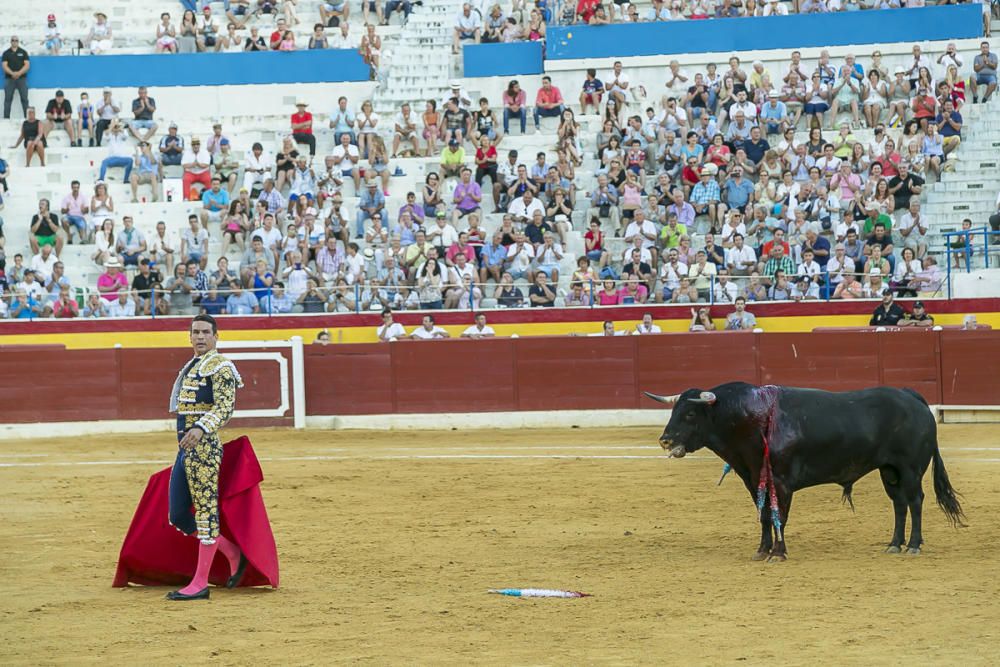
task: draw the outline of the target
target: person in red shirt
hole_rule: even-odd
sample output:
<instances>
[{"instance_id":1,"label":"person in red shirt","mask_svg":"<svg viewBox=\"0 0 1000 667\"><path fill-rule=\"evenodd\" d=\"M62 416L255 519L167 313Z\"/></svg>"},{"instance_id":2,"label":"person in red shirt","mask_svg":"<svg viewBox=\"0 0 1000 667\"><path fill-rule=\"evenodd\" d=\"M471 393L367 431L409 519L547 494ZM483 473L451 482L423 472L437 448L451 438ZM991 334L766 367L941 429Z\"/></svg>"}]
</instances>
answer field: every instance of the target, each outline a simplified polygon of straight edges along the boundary
<instances>
[{"instance_id":1,"label":"person in red shirt","mask_svg":"<svg viewBox=\"0 0 1000 667\"><path fill-rule=\"evenodd\" d=\"M271 50L279 50L284 35L287 29L284 18L278 18L276 22L275 29L270 36L269 41L269 46Z\"/></svg>"},{"instance_id":2,"label":"person in red shirt","mask_svg":"<svg viewBox=\"0 0 1000 667\"><path fill-rule=\"evenodd\" d=\"M579 0L576 9L576 14L580 23L589 24L590 20L594 14L599 4L599 0Z\"/></svg>"},{"instance_id":3,"label":"person in red shirt","mask_svg":"<svg viewBox=\"0 0 1000 667\"><path fill-rule=\"evenodd\" d=\"M551 78L545 75L542 79L542 86L537 93L536 98L536 103L533 115L536 132L540 132L540 117L558 117L562 114L564 107L562 95L558 88L551 85Z\"/></svg>"},{"instance_id":4,"label":"person in red shirt","mask_svg":"<svg viewBox=\"0 0 1000 667\"><path fill-rule=\"evenodd\" d=\"M291 115L291 126L293 139L300 144L308 144L311 158L316 155L316 140L312 130L313 116L305 108L309 105L304 101L300 100L296 103L297 112Z\"/></svg>"},{"instance_id":5,"label":"person in red shirt","mask_svg":"<svg viewBox=\"0 0 1000 667\"><path fill-rule=\"evenodd\" d=\"M766 258L770 257L772 248L776 245L781 245L784 250L785 256L790 256L790 247L784 237L785 233L783 229L776 229L772 240L765 243L763 245L760 257Z\"/></svg>"}]
</instances>

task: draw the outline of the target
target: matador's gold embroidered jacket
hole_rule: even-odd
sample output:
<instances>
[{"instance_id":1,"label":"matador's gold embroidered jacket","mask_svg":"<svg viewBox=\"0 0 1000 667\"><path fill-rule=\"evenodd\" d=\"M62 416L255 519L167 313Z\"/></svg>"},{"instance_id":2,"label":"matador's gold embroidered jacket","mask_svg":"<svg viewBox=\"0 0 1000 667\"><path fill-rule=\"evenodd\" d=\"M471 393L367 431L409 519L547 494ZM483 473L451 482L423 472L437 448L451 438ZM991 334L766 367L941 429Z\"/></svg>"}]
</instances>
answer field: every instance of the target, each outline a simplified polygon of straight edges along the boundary
<instances>
[{"instance_id":1,"label":"matador's gold embroidered jacket","mask_svg":"<svg viewBox=\"0 0 1000 667\"><path fill-rule=\"evenodd\" d=\"M195 357L179 372L171 394L170 411L177 414L178 439L190 428L197 426L208 436L214 435L228 422L235 408L236 390L244 385L234 363L213 349L201 357Z\"/></svg>"}]
</instances>

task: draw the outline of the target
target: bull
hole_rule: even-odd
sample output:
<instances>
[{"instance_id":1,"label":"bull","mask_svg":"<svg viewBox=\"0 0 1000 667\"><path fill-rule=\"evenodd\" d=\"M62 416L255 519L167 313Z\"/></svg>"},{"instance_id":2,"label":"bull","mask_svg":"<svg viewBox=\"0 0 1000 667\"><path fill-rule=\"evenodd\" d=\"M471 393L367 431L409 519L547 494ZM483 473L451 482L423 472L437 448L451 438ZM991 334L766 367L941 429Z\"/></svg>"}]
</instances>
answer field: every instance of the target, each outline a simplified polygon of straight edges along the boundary
<instances>
[{"instance_id":1,"label":"bull","mask_svg":"<svg viewBox=\"0 0 1000 667\"><path fill-rule=\"evenodd\" d=\"M675 459L705 447L724 460L740 478L758 504L762 536L754 560L786 560L787 552L782 526L786 526L794 492L829 482L843 487L843 500L850 503L853 484L869 473L878 469L886 493L893 503L895 522L887 553L901 553L908 511L911 519L911 532L905 548L907 554L919 554L922 543L921 518L923 497L922 477L933 460L933 484L937 502L954 526L963 526L964 514L941 457L937 441L936 420L925 400L913 390L884 387L838 393L802 388L752 385L733 381L706 391L691 389L675 396L646 395L657 401L674 405L671 417L658 442Z\"/></svg>"}]
</instances>

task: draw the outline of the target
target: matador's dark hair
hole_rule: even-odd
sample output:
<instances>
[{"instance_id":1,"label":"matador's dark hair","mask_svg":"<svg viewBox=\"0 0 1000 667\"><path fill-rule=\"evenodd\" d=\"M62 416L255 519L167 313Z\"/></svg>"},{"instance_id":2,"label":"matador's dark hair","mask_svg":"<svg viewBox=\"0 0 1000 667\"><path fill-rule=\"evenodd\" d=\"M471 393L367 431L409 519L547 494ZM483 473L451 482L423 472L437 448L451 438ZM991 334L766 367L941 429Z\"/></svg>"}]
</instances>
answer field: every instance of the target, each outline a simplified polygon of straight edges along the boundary
<instances>
[{"instance_id":1,"label":"matador's dark hair","mask_svg":"<svg viewBox=\"0 0 1000 667\"><path fill-rule=\"evenodd\" d=\"M212 328L212 333L217 335L218 331L218 327L215 318L210 315L206 314L199 314L193 318L191 323L192 327L195 322L206 322L210 324Z\"/></svg>"}]
</instances>

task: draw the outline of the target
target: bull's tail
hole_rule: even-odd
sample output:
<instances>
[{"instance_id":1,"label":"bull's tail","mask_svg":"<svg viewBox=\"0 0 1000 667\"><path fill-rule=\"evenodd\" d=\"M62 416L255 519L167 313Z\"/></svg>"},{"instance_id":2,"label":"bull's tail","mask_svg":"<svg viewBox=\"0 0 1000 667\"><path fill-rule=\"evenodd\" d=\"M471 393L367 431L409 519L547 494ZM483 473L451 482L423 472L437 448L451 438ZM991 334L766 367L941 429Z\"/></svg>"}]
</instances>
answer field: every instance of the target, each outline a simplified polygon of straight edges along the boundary
<instances>
[{"instance_id":1,"label":"bull's tail","mask_svg":"<svg viewBox=\"0 0 1000 667\"><path fill-rule=\"evenodd\" d=\"M965 527L965 516L958 499L959 495L952 486L939 451L936 447L933 459L933 484L937 503L944 512L954 527Z\"/></svg>"}]
</instances>

